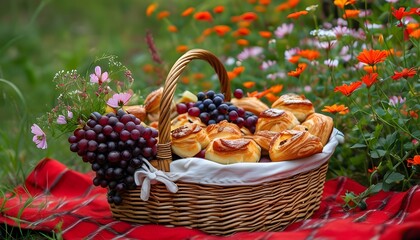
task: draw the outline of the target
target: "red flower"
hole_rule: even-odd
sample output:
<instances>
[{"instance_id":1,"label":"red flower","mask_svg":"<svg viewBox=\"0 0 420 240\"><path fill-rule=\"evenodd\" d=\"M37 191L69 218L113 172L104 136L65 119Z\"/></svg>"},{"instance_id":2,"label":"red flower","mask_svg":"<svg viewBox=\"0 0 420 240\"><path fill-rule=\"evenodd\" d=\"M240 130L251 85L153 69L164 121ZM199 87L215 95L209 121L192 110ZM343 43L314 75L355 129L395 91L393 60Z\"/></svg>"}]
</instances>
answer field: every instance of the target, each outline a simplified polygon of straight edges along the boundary
<instances>
[{"instance_id":1,"label":"red flower","mask_svg":"<svg viewBox=\"0 0 420 240\"><path fill-rule=\"evenodd\" d=\"M212 17L211 13L207 11L202 11L204 12L197 12L194 16L195 19L199 21L207 21L211 22L213 18Z\"/></svg>"},{"instance_id":2,"label":"red flower","mask_svg":"<svg viewBox=\"0 0 420 240\"><path fill-rule=\"evenodd\" d=\"M303 63L299 63L297 68L296 69L296 70L288 72L288 75L291 76L296 77L298 78L302 72L306 69L307 65L308 64Z\"/></svg>"},{"instance_id":3,"label":"red flower","mask_svg":"<svg viewBox=\"0 0 420 240\"><path fill-rule=\"evenodd\" d=\"M247 12L243 14L239 17L243 20L246 21L253 21L257 19L258 17L256 13L252 12Z\"/></svg>"},{"instance_id":4,"label":"red flower","mask_svg":"<svg viewBox=\"0 0 420 240\"><path fill-rule=\"evenodd\" d=\"M305 11L300 11L292 13L287 16L287 18L292 18L296 19L303 15L309 14L308 13L308 11L304 10Z\"/></svg>"},{"instance_id":5,"label":"red flower","mask_svg":"<svg viewBox=\"0 0 420 240\"><path fill-rule=\"evenodd\" d=\"M364 75L361 80L364 84L365 83L368 88L369 88L376 82L377 82L378 73L369 73L365 75Z\"/></svg>"},{"instance_id":6,"label":"red flower","mask_svg":"<svg viewBox=\"0 0 420 240\"><path fill-rule=\"evenodd\" d=\"M402 78L410 78L415 76L417 72L415 68L414 67L409 69L405 68L400 72L394 71L394 75L392 77L393 80L398 80Z\"/></svg>"},{"instance_id":7,"label":"red flower","mask_svg":"<svg viewBox=\"0 0 420 240\"><path fill-rule=\"evenodd\" d=\"M348 97L349 96L358 88L362 85L362 83L361 81L357 81L350 84L351 85L344 84L341 86L339 86L335 87L334 92L340 92L346 96Z\"/></svg>"},{"instance_id":8,"label":"red flower","mask_svg":"<svg viewBox=\"0 0 420 240\"><path fill-rule=\"evenodd\" d=\"M420 155L415 155L413 158L407 159L407 166L410 167L414 165L420 165Z\"/></svg>"},{"instance_id":9,"label":"red flower","mask_svg":"<svg viewBox=\"0 0 420 240\"><path fill-rule=\"evenodd\" d=\"M412 14L413 12L410 11L406 12L404 7L400 7L397 11L393 6L392 8L392 14L397 20L401 21L403 17L407 16Z\"/></svg>"},{"instance_id":10,"label":"red flower","mask_svg":"<svg viewBox=\"0 0 420 240\"><path fill-rule=\"evenodd\" d=\"M376 63L384 62L387 56L387 52L384 50L368 50L364 49L358 56L357 58L360 62L365 63L371 66L378 64Z\"/></svg>"}]
</instances>

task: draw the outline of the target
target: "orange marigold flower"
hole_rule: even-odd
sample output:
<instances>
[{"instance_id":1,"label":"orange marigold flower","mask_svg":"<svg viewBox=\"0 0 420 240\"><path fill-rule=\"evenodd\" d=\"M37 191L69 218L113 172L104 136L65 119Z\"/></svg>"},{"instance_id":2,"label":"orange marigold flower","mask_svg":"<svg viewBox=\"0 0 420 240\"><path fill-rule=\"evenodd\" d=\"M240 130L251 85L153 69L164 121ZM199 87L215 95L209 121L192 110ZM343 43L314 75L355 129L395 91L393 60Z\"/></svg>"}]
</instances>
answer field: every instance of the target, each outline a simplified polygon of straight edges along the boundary
<instances>
[{"instance_id":1,"label":"orange marigold flower","mask_svg":"<svg viewBox=\"0 0 420 240\"><path fill-rule=\"evenodd\" d=\"M183 84L189 84L190 80L188 76L182 76L180 79Z\"/></svg>"},{"instance_id":2,"label":"orange marigold flower","mask_svg":"<svg viewBox=\"0 0 420 240\"><path fill-rule=\"evenodd\" d=\"M262 5L269 5L271 2L271 0L259 0L259 4Z\"/></svg>"},{"instance_id":3,"label":"orange marigold flower","mask_svg":"<svg viewBox=\"0 0 420 240\"><path fill-rule=\"evenodd\" d=\"M368 172L371 173L372 173L378 170L378 168L379 167L375 166L371 169L368 169Z\"/></svg>"},{"instance_id":4,"label":"orange marigold flower","mask_svg":"<svg viewBox=\"0 0 420 240\"><path fill-rule=\"evenodd\" d=\"M248 46L249 45L249 41L245 39L238 39L237 41L236 39L236 44L240 46Z\"/></svg>"},{"instance_id":5,"label":"orange marigold flower","mask_svg":"<svg viewBox=\"0 0 420 240\"><path fill-rule=\"evenodd\" d=\"M213 11L214 13L219 14L224 12L224 6L220 5L219 5L215 7L214 6Z\"/></svg>"},{"instance_id":6,"label":"orange marigold flower","mask_svg":"<svg viewBox=\"0 0 420 240\"><path fill-rule=\"evenodd\" d=\"M292 57L287 60L292 63L297 64L301 57L302 56L296 55L292 56Z\"/></svg>"},{"instance_id":7,"label":"orange marigold flower","mask_svg":"<svg viewBox=\"0 0 420 240\"><path fill-rule=\"evenodd\" d=\"M234 36L246 36L250 34L250 30L248 28L242 27L240 28L239 28L235 31Z\"/></svg>"},{"instance_id":8,"label":"orange marigold flower","mask_svg":"<svg viewBox=\"0 0 420 240\"><path fill-rule=\"evenodd\" d=\"M372 73L377 72L377 68L378 69L376 65L372 66L366 65L363 66L364 71L366 71L368 73Z\"/></svg>"},{"instance_id":9,"label":"orange marigold flower","mask_svg":"<svg viewBox=\"0 0 420 240\"><path fill-rule=\"evenodd\" d=\"M342 17L345 19L354 18L358 17L360 13L360 10L349 9L345 10L345 11Z\"/></svg>"},{"instance_id":10,"label":"orange marigold flower","mask_svg":"<svg viewBox=\"0 0 420 240\"><path fill-rule=\"evenodd\" d=\"M320 56L320 53L318 51L314 50L302 50L298 52L298 55L307 59L311 61L315 60L316 59Z\"/></svg>"},{"instance_id":11,"label":"orange marigold flower","mask_svg":"<svg viewBox=\"0 0 420 240\"><path fill-rule=\"evenodd\" d=\"M157 19L163 19L169 16L170 14L170 12L168 11L162 11L157 14Z\"/></svg>"},{"instance_id":12,"label":"orange marigold flower","mask_svg":"<svg viewBox=\"0 0 420 240\"><path fill-rule=\"evenodd\" d=\"M198 12L194 14L194 18L199 21L207 21L211 22L213 19L213 18L210 12L206 11L201 11L203 12Z\"/></svg>"},{"instance_id":13,"label":"orange marigold flower","mask_svg":"<svg viewBox=\"0 0 420 240\"><path fill-rule=\"evenodd\" d=\"M269 102L274 103L279 97L270 92L266 94L265 97Z\"/></svg>"},{"instance_id":14,"label":"orange marigold flower","mask_svg":"<svg viewBox=\"0 0 420 240\"><path fill-rule=\"evenodd\" d=\"M298 77L296 78L298 78L305 69L306 69L307 65L306 63L299 63L296 69L297 70L295 70L288 72L288 76Z\"/></svg>"},{"instance_id":15,"label":"orange marigold flower","mask_svg":"<svg viewBox=\"0 0 420 240\"><path fill-rule=\"evenodd\" d=\"M406 78L405 79L414 77L417 73L416 69L417 68L413 67L409 69L405 68L400 72L394 71L394 75L392 77L393 80L398 80L402 78Z\"/></svg>"},{"instance_id":16,"label":"orange marigold flower","mask_svg":"<svg viewBox=\"0 0 420 240\"><path fill-rule=\"evenodd\" d=\"M272 35L273 34L269 31L260 31L259 33L261 37L266 38L270 38Z\"/></svg>"},{"instance_id":17,"label":"orange marigold flower","mask_svg":"<svg viewBox=\"0 0 420 240\"><path fill-rule=\"evenodd\" d=\"M142 70L146 73L152 73L154 70L154 66L151 64L145 64L142 69L144 69Z\"/></svg>"},{"instance_id":18,"label":"orange marigold flower","mask_svg":"<svg viewBox=\"0 0 420 240\"><path fill-rule=\"evenodd\" d=\"M188 8L181 13L181 17L182 15L183 17L191 15L195 10L195 8L191 7Z\"/></svg>"},{"instance_id":19,"label":"orange marigold flower","mask_svg":"<svg viewBox=\"0 0 420 240\"><path fill-rule=\"evenodd\" d=\"M228 71L227 73L229 81L230 80L232 80L237 77L237 74L236 73L232 71Z\"/></svg>"},{"instance_id":20,"label":"orange marigold flower","mask_svg":"<svg viewBox=\"0 0 420 240\"><path fill-rule=\"evenodd\" d=\"M243 66L237 66L239 67L235 67L233 70L233 72L237 75L241 74L245 69L245 67Z\"/></svg>"},{"instance_id":21,"label":"orange marigold flower","mask_svg":"<svg viewBox=\"0 0 420 240\"><path fill-rule=\"evenodd\" d=\"M343 9L345 9L343 8L347 5L355 4L356 2L356 0L334 0L334 5L335 5L340 8Z\"/></svg>"},{"instance_id":22,"label":"orange marigold flower","mask_svg":"<svg viewBox=\"0 0 420 240\"><path fill-rule=\"evenodd\" d=\"M279 84L275 85L274 84L271 88L270 86L270 90L273 91L271 92L275 94L281 92L283 88L283 85Z\"/></svg>"},{"instance_id":23,"label":"orange marigold flower","mask_svg":"<svg viewBox=\"0 0 420 240\"><path fill-rule=\"evenodd\" d=\"M262 98L262 97L271 92L271 90L269 89L267 89L261 92L256 91L249 93L247 93L247 96L250 97Z\"/></svg>"},{"instance_id":24,"label":"orange marigold flower","mask_svg":"<svg viewBox=\"0 0 420 240\"><path fill-rule=\"evenodd\" d=\"M291 18L296 19L303 15L309 14L308 13L308 11L304 10L302 11L300 11L292 13L288 15L287 14L287 18Z\"/></svg>"},{"instance_id":25,"label":"orange marigold flower","mask_svg":"<svg viewBox=\"0 0 420 240\"><path fill-rule=\"evenodd\" d=\"M338 105L336 104L334 104L330 106L324 106L323 112L328 112L333 114L337 113L343 115L347 114L349 111L348 107L342 104Z\"/></svg>"},{"instance_id":26,"label":"orange marigold flower","mask_svg":"<svg viewBox=\"0 0 420 240\"><path fill-rule=\"evenodd\" d=\"M174 25L169 25L171 26L167 26L169 27L167 28L169 32L174 32L172 33L178 32L178 28Z\"/></svg>"},{"instance_id":27,"label":"orange marigold flower","mask_svg":"<svg viewBox=\"0 0 420 240\"><path fill-rule=\"evenodd\" d=\"M243 85L245 88L251 88L255 86L257 84L255 82L251 81L246 81L248 82L244 82Z\"/></svg>"},{"instance_id":28,"label":"orange marigold flower","mask_svg":"<svg viewBox=\"0 0 420 240\"><path fill-rule=\"evenodd\" d=\"M377 82L378 73L369 73L365 75L361 78L361 80L364 84L365 82L365 85L369 88L376 82Z\"/></svg>"},{"instance_id":29,"label":"orange marigold flower","mask_svg":"<svg viewBox=\"0 0 420 240\"><path fill-rule=\"evenodd\" d=\"M251 26L251 21L242 21L242 20L237 23L237 24L239 28L249 28L250 24Z\"/></svg>"},{"instance_id":30,"label":"orange marigold flower","mask_svg":"<svg viewBox=\"0 0 420 240\"><path fill-rule=\"evenodd\" d=\"M282 3L276 6L278 7L275 8L277 12L280 12L286 10L290 8L288 3L286 2L287 3Z\"/></svg>"},{"instance_id":31,"label":"orange marigold flower","mask_svg":"<svg viewBox=\"0 0 420 240\"><path fill-rule=\"evenodd\" d=\"M146 9L146 16L151 16L156 9L157 9L158 5L159 4L153 3L149 5L148 6Z\"/></svg>"},{"instance_id":32,"label":"orange marigold flower","mask_svg":"<svg viewBox=\"0 0 420 240\"><path fill-rule=\"evenodd\" d=\"M180 45L176 47L176 51L180 53L183 53L187 51L188 50L188 46L184 45Z\"/></svg>"},{"instance_id":33,"label":"orange marigold flower","mask_svg":"<svg viewBox=\"0 0 420 240\"><path fill-rule=\"evenodd\" d=\"M413 158L407 159L407 165L408 167L412 167L414 165L420 165L420 155L415 155Z\"/></svg>"},{"instance_id":34,"label":"orange marigold flower","mask_svg":"<svg viewBox=\"0 0 420 240\"><path fill-rule=\"evenodd\" d=\"M231 28L229 26L225 25L217 25L213 27L213 29L216 33L217 35L222 36L223 36L231 30Z\"/></svg>"},{"instance_id":35,"label":"orange marigold flower","mask_svg":"<svg viewBox=\"0 0 420 240\"><path fill-rule=\"evenodd\" d=\"M299 4L300 0L288 0L287 3L289 7L289 8L293 8L297 6Z\"/></svg>"},{"instance_id":36,"label":"orange marigold flower","mask_svg":"<svg viewBox=\"0 0 420 240\"><path fill-rule=\"evenodd\" d=\"M357 81L350 84L351 85L343 84L342 86L338 86L334 88L334 92L340 92L344 95L348 97L349 96L358 88L362 85L362 83L361 81Z\"/></svg>"},{"instance_id":37,"label":"orange marigold flower","mask_svg":"<svg viewBox=\"0 0 420 240\"><path fill-rule=\"evenodd\" d=\"M214 29L212 28L207 28L203 30L202 34L203 36L207 36L211 34L212 33Z\"/></svg>"},{"instance_id":38,"label":"orange marigold flower","mask_svg":"<svg viewBox=\"0 0 420 240\"><path fill-rule=\"evenodd\" d=\"M199 80L204 79L205 75L206 74L200 73L194 73L193 76L194 79Z\"/></svg>"},{"instance_id":39,"label":"orange marigold flower","mask_svg":"<svg viewBox=\"0 0 420 240\"><path fill-rule=\"evenodd\" d=\"M247 12L241 15L241 19L245 21L253 21L257 19L258 17L256 13L252 12Z\"/></svg>"},{"instance_id":40,"label":"orange marigold flower","mask_svg":"<svg viewBox=\"0 0 420 240\"><path fill-rule=\"evenodd\" d=\"M364 49L357 57L358 60L363 63L367 64L371 66L378 64L376 63L384 62L387 56L387 52L384 50L372 50L374 49L368 50Z\"/></svg>"},{"instance_id":41,"label":"orange marigold flower","mask_svg":"<svg viewBox=\"0 0 420 240\"><path fill-rule=\"evenodd\" d=\"M413 30L409 35L409 37L414 37L412 38L420 39L420 29L415 29L417 30Z\"/></svg>"}]
</instances>

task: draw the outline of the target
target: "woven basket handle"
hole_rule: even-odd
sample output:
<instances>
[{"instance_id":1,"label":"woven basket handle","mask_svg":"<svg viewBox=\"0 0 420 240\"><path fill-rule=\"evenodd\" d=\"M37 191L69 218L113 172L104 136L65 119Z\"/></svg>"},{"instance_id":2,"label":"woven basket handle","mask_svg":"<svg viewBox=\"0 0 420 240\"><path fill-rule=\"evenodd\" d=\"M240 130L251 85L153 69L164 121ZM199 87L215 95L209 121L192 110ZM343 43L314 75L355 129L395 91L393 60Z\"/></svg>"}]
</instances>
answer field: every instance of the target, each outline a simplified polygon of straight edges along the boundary
<instances>
[{"instance_id":1,"label":"woven basket handle","mask_svg":"<svg viewBox=\"0 0 420 240\"><path fill-rule=\"evenodd\" d=\"M200 49L192 49L187 52L176 61L169 72L164 85L163 94L160 104L159 129L159 142L157 148L157 167L156 162L153 165L159 169L165 171L169 171L169 165L172 160L172 155L170 143L171 139L170 133L171 125L171 108L178 79L188 63L195 59L199 59L207 61L213 68L217 74L221 85L221 91L225 96L225 101L230 101L231 95L230 84L226 70L224 66L218 58L212 53L206 50Z\"/></svg>"}]
</instances>

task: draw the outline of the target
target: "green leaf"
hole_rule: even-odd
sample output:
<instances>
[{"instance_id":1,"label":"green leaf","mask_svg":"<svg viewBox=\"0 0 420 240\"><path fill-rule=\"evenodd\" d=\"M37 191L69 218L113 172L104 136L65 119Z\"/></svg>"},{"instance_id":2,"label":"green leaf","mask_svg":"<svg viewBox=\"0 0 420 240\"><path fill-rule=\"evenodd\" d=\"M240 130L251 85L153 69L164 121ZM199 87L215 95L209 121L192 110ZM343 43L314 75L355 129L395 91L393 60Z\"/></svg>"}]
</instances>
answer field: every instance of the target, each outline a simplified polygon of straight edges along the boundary
<instances>
[{"instance_id":1,"label":"green leaf","mask_svg":"<svg viewBox=\"0 0 420 240\"><path fill-rule=\"evenodd\" d=\"M377 150L370 151L369 154L372 158L380 158L386 155L386 151L381 149L375 149Z\"/></svg>"},{"instance_id":2,"label":"green leaf","mask_svg":"<svg viewBox=\"0 0 420 240\"><path fill-rule=\"evenodd\" d=\"M384 179L385 177L385 182L389 184L400 182L400 181L404 180L405 176L403 174L396 172L389 172L385 175ZM390 173L389 175L387 174Z\"/></svg>"},{"instance_id":3,"label":"green leaf","mask_svg":"<svg viewBox=\"0 0 420 240\"><path fill-rule=\"evenodd\" d=\"M350 148L354 149L359 148L366 148L367 146L368 145L364 144L357 143L350 147Z\"/></svg>"}]
</instances>

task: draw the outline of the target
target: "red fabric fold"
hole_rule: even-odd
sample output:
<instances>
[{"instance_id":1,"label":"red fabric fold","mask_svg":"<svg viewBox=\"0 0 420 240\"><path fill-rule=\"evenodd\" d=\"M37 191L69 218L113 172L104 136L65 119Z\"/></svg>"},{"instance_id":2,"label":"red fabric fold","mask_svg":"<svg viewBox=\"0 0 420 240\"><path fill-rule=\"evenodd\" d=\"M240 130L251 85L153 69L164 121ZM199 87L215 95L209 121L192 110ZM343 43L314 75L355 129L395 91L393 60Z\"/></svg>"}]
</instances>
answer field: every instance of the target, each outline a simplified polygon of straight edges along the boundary
<instances>
[{"instance_id":1,"label":"red fabric fold","mask_svg":"<svg viewBox=\"0 0 420 240\"><path fill-rule=\"evenodd\" d=\"M106 190L92 185L93 173L82 173L68 169L65 165L54 159L43 159L27 178L25 184L17 187L0 200L3 207L1 211L0 220L6 224L34 230L51 231L60 231L65 239L196 239L311 239L416 239L420 238L420 186L415 186L405 192L381 192L367 199L368 208L364 210L344 211L342 207L343 202L342 197L347 191L359 193L366 189L356 182L348 178L340 177L326 182L320 207L310 219L292 224L282 231L276 232L240 232L230 236L213 236L196 229L192 229L185 227L168 227L156 225L141 225L113 220L109 206L106 200Z\"/></svg>"}]
</instances>

